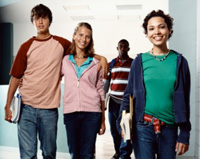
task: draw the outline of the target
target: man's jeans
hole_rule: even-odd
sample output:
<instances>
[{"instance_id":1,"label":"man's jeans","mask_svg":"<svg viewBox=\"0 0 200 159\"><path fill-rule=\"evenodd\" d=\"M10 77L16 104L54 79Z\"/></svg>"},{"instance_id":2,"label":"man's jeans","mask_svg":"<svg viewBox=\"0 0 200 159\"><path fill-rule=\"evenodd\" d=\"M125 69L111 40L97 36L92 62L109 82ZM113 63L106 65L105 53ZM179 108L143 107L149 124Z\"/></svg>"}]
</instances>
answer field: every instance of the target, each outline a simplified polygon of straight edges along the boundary
<instances>
[{"instance_id":1,"label":"man's jeans","mask_svg":"<svg viewBox=\"0 0 200 159\"><path fill-rule=\"evenodd\" d=\"M113 138L114 143L115 153L119 154L121 158L122 159L130 159L130 156L132 152L132 147L130 141L126 142L123 142L123 140L117 129L116 122L118 118L120 109L120 104L116 103L111 96L109 103L109 109L108 116L109 114L109 119L111 134Z\"/></svg>"},{"instance_id":2,"label":"man's jeans","mask_svg":"<svg viewBox=\"0 0 200 159\"><path fill-rule=\"evenodd\" d=\"M68 142L69 150L71 157L71 159L93 159L94 155L94 151L97 133L98 133L100 129L102 113L100 112L73 112L75 113L64 114L64 123L66 127L67 138Z\"/></svg>"},{"instance_id":3,"label":"man's jeans","mask_svg":"<svg viewBox=\"0 0 200 159\"><path fill-rule=\"evenodd\" d=\"M131 159L131 156L130 156L132 152L132 146L130 140L127 140L125 143L124 140L125 139L121 138L120 151L120 159Z\"/></svg>"},{"instance_id":4,"label":"man's jeans","mask_svg":"<svg viewBox=\"0 0 200 159\"><path fill-rule=\"evenodd\" d=\"M43 158L46 159L55 159L56 157L56 144L57 130L58 112L57 108L53 109L37 109L27 105L23 105L21 115L18 125L18 135L20 151L20 158L23 159L37 159L37 134L42 145L40 147L42 151Z\"/></svg>"},{"instance_id":5,"label":"man's jeans","mask_svg":"<svg viewBox=\"0 0 200 159\"><path fill-rule=\"evenodd\" d=\"M135 140L133 144L134 148L136 159L156 159L155 154L157 154L157 159L174 159L176 158L176 154L175 149L177 137L177 128L174 124L174 126L164 125L161 126L161 133L157 134L155 134L154 129L154 125L153 125L149 122L143 121L145 122L138 122L136 125L136 130L133 134L134 136L134 140Z\"/></svg>"}]
</instances>

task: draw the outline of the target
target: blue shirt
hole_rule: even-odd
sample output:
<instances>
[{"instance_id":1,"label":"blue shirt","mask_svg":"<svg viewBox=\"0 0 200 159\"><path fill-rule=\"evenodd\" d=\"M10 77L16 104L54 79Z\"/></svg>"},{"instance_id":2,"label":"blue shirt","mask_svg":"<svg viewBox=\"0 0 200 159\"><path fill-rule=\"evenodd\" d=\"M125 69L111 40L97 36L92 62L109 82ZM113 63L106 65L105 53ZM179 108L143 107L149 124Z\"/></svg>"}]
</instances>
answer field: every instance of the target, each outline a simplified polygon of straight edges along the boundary
<instances>
[{"instance_id":1,"label":"blue shirt","mask_svg":"<svg viewBox=\"0 0 200 159\"><path fill-rule=\"evenodd\" d=\"M75 64L76 72L78 79L79 79L86 68L92 63L93 57L87 57L87 59L79 68L77 65L75 59L74 61L74 56L73 55L69 55L69 58L68 58L71 62Z\"/></svg>"}]
</instances>

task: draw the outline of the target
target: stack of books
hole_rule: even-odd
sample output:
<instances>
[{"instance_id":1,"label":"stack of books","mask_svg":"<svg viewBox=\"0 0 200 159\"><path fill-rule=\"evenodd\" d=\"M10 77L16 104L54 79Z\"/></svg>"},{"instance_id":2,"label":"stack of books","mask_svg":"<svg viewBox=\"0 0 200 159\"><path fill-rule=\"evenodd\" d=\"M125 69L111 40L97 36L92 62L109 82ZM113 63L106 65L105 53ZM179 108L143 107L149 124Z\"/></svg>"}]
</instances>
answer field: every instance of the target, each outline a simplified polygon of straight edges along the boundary
<instances>
[{"instance_id":1,"label":"stack of books","mask_svg":"<svg viewBox=\"0 0 200 159\"><path fill-rule=\"evenodd\" d=\"M130 123L130 113L126 113L126 112L127 111L123 110L122 114L121 125L120 123L124 136L124 142L126 142L126 141L131 139Z\"/></svg>"},{"instance_id":2,"label":"stack of books","mask_svg":"<svg viewBox=\"0 0 200 159\"><path fill-rule=\"evenodd\" d=\"M126 140L131 140L132 132L132 126L133 110L133 98L135 98L130 95L129 99L130 101L130 105L129 103L130 108L129 109L129 113L128 113L124 110L123 109L122 116L120 124L121 127L124 135L124 142L128 141Z\"/></svg>"},{"instance_id":3,"label":"stack of books","mask_svg":"<svg viewBox=\"0 0 200 159\"><path fill-rule=\"evenodd\" d=\"M21 107L21 98L20 94L17 94L17 96L14 96L12 100L10 108L12 113L12 117L11 120L13 123L17 123L19 119L20 115Z\"/></svg>"}]
</instances>

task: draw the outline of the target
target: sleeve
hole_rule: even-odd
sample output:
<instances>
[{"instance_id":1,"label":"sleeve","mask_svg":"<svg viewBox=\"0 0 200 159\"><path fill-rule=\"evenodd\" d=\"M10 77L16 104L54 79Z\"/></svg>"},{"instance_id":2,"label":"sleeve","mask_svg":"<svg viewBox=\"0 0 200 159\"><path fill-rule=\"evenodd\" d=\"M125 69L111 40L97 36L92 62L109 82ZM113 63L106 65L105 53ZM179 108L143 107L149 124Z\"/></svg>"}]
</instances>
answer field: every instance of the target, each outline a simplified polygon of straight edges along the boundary
<instances>
[{"instance_id":1,"label":"sleeve","mask_svg":"<svg viewBox=\"0 0 200 159\"><path fill-rule=\"evenodd\" d=\"M62 61L61 74L62 77L64 74L64 63L66 56L65 56Z\"/></svg>"},{"instance_id":2,"label":"sleeve","mask_svg":"<svg viewBox=\"0 0 200 159\"><path fill-rule=\"evenodd\" d=\"M133 83L134 77L133 79L134 70L134 66L135 62L132 62L131 68L128 79L128 83L123 96L122 98L121 107L120 105L120 110L118 118L116 122L116 125L119 133L120 135L122 130L120 124L123 110L127 110L125 111L129 112L129 95L132 95L133 93Z\"/></svg>"},{"instance_id":3,"label":"sleeve","mask_svg":"<svg viewBox=\"0 0 200 159\"><path fill-rule=\"evenodd\" d=\"M104 101L105 100L104 96L104 92L103 85L104 85L103 78L103 72L101 68L100 71L99 69L97 76L98 74L97 85L97 90L101 98L101 101Z\"/></svg>"},{"instance_id":4,"label":"sleeve","mask_svg":"<svg viewBox=\"0 0 200 159\"><path fill-rule=\"evenodd\" d=\"M71 42L67 40L65 46L64 47L65 51L64 55L69 55L70 45L71 47Z\"/></svg>"},{"instance_id":5,"label":"sleeve","mask_svg":"<svg viewBox=\"0 0 200 159\"><path fill-rule=\"evenodd\" d=\"M57 36L53 36L55 40L58 40L61 45L62 45L64 49L64 53L63 56L66 55L70 54L69 53L69 51L71 44L72 43L68 40L64 38Z\"/></svg>"},{"instance_id":6,"label":"sleeve","mask_svg":"<svg viewBox=\"0 0 200 159\"><path fill-rule=\"evenodd\" d=\"M184 82L184 91L186 106L187 117L186 118L187 121L184 123L180 123L178 124L180 131L177 141L178 142L183 143L189 145L190 132L191 128L190 117L190 87L191 83L190 78L190 72L187 60L184 57L183 60L183 65L182 67L183 71L181 72L185 72L184 77L186 77L182 79L186 79L182 82Z\"/></svg>"},{"instance_id":7,"label":"sleeve","mask_svg":"<svg viewBox=\"0 0 200 159\"><path fill-rule=\"evenodd\" d=\"M30 40L21 45L19 49L13 64L10 71L10 75L15 77L17 78L21 78L23 75L26 69L27 65L27 53L31 45L33 40Z\"/></svg>"},{"instance_id":8,"label":"sleeve","mask_svg":"<svg viewBox=\"0 0 200 159\"><path fill-rule=\"evenodd\" d=\"M185 122L187 123L182 123L178 124L179 126L180 132L178 137L177 142L183 143L187 145L189 145L190 133L191 127L191 123L189 122Z\"/></svg>"}]
</instances>

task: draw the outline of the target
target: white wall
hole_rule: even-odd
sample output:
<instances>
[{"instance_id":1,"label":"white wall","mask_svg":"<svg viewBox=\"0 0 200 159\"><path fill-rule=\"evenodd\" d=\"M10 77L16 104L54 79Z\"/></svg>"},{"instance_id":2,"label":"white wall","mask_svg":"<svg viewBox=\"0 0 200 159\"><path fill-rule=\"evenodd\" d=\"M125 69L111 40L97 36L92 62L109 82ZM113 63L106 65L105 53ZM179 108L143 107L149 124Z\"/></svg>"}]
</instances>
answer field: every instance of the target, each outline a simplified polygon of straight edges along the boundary
<instances>
[{"instance_id":1,"label":"white wall","mask_svg":"<svg viewBox=\"0 0 200 159\"><path fill-rule=\"evenodd\" d=\"M107 57L109 62L113 58L118 54L116 49L118 41L124 38L128 40L130 44L130 48L129 55L134 58L137 53L144 52L150 50L152 46L145 36L143 32L142 24L144 16L152 10L161 9L168 13L168 0L142 0L142 13L140 16L140 20L132 20L116 21L118 20L112 21L104 21L100 20L88 21L92 26L93 30L94 40L96 53ZM58 15L57 16L58 11L54 13L54 8L52 8L53 14L53 22L50 28L50 33L66 38L71 41L73 31L78 22L69 21L64 18L62 23L61 21ZM36 35L36 33L32 26L31 22L24 23L20 23L20 18L26 18L30 16L28 15L23 17L19 17L19 19L14 20L19 22L14 24L14 55L16 55L19 46L29 38L34 35ZM2 20L7 21L6 17L11 13L11 18L13 13L8 6L8 10L4 10L5 16L2 17ZM30 3L27 1L22 2L29 7L31 7L25 3ZM43 1L47 3L45 0L41 0L41 4ZM48 2L52 5L49 0ZM21 5L17 7L22 7ZM38 1L34 2L37 3Z\"/></svg>"},{"instance_id":2,"label":"white wall","mask_svg":"<svg viewBox=\"0 0 200 159\"><path fill-rule=\"evenodd\" d=\"M108 60L118 55L118 53L116 49L118 41L124 38L128 40L130 44L130 48L129 55L134 58L136 54L140 52L144 52L149 50L151 49L151 45L150 43L143 32L143 28L141 27L142 23L143 22L137 22L135 23L126 21L122 22L111 22L107 21L101 22L91 21L93 22L88 22L92 25L93 31L94 41L94 45L96 53L104 56L108 58ZM21 44L30 38L36 35L36 31L31 23L29 24L14 24L14 56L16 55L19 48ZM71 41L74 29L78 23L79 22L70 22L68 23L55 23L57 24L52 23L50 30L51 34L61 36Z\"/></svg>"}]
</instances>

